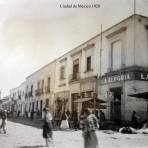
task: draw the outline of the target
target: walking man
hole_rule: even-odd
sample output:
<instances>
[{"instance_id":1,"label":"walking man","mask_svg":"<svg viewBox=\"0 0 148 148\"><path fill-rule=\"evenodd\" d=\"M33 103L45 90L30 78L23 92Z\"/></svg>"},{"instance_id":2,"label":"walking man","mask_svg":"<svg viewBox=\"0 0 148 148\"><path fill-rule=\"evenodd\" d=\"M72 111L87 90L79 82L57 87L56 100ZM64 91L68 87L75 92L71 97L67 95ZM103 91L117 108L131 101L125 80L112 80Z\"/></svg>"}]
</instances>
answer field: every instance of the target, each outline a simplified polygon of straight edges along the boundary
<instances>
[{"instance_id":1,"label":"walking man","mask_svg":"<svg viewBox=\"0 0 148 148\"><path fill-rule=\"evenodd\" d=\"M5 110L2 114L2 120L0 128L0 132L1 134L1 130L2 128L5 135L6 131L6 125L7 113Z\"/></svg>"}]
</instances>

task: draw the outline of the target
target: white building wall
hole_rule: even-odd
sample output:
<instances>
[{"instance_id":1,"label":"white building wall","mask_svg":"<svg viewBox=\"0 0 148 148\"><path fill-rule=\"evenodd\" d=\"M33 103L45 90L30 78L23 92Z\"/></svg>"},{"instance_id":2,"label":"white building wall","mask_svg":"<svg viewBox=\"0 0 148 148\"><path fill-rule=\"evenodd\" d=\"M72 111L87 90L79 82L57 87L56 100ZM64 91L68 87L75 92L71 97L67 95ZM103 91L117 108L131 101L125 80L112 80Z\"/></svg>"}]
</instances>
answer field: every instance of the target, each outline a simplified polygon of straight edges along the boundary
<instances>
[{"instance_id":1,"label":"white building wall","mask_svg":"<svg viewBox=\"0 0 148 148\"><path fill-rule=\"evenodd\" d=\"M135 23L134 21L134 17L131 17L114 26L110 29L105 31L102 35L102 75L107 74L105 73L112 72L109 70L110 60L110 51L109 53L110 45L109 38L119 37L120 38L121 36L124 42L123 47L124 53L122 57L123 59L123 67L121 67L121 69L125 67L137 66L146 67L147 69L148 63L148 30L146 30L145 26L148 25L148 18L147 18L140 16L136 16L135 19ZM130 121L133 110L137 111L138 115L143 118L142 119L142 120L146 119L147 108L147 104L145 100L138 99L133 97L129 97L128 95L133 93L138 93L131 90L132 87L135 87L136 89L141 88L141 92L147 92L148 86L148 82L146 81L139 81L133 80L135 81L126 81L124 85L122 82L119 86L122 86L124 90L124 94L122 94L121 99L123 106L122 108L121 106L122 114L122 119L124 119ZM101 88L101 94L104 98L105 100L107 97L107 102L108 106L106 110L104 110L105 113L108 119L110 119L110 98L107 93L108 92L110 87L118 87L118 83L114 84L102 85ZM113 34L118 30L123 27L126 27L126 30L121 32L122 33ZM110 36L112 37L107 37ZM99 70L98 73L99 75ZM98 91L99 93L99 88Z\"/></svg>"},{"instance_id":2,"label":"white building wall","mask_svg":"<svg viewBox=\"0 0 148 148\"><path fill-rule=\"evenodd\" d=\"M148 27L146 30L146 26L145 28L146 24L148 26L148 18L137 16L135 22L135 51L136 65L146 67L148 67Z\"/></svg>"},{"instance_id":3,"label":"white building wall","mask_svg":"<svg viewBox=\"0 0 148 148\"><path fill-rule=\"evenodd\" d=\"M33 83L33 96L30 101L31 102L36 102L38 99L38 101L43 100L44 106L45 104L45 99L49 99L50 104L53 104L54 100L54 96L53 92L54 93L55 77L55 67L56 61L54 61L52 62L40 69L36 72L26 78L27 84L29 87L29 91L31 86ZM43 79L44 81L44 85L43 89L44 93L42 95L38 96L35 95L35 90L37 90L37 84L40 80L40 87L41 89L42 81ZM49 76L50 78L50 93L45 93L45 87L47 87L48 79Z\"/></svg>"}]
</instances>

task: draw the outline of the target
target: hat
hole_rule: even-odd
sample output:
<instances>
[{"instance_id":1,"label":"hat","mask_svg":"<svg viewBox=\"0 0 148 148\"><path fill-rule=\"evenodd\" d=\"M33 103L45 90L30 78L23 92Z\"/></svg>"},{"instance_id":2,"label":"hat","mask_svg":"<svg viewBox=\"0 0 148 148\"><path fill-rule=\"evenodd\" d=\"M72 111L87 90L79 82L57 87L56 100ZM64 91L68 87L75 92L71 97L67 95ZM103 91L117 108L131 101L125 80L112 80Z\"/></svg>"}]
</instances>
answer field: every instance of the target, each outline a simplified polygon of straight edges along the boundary
<instances>
[{"instance_id":1,"label":"hat","mask_svg":"<svg viewBox=\"0 0 148 148\"><path fill-rule=\"evenodd\" d=\"M46 107L42 110L44 111L48 111L48 108Z\"/></svg>"}]
</instances>

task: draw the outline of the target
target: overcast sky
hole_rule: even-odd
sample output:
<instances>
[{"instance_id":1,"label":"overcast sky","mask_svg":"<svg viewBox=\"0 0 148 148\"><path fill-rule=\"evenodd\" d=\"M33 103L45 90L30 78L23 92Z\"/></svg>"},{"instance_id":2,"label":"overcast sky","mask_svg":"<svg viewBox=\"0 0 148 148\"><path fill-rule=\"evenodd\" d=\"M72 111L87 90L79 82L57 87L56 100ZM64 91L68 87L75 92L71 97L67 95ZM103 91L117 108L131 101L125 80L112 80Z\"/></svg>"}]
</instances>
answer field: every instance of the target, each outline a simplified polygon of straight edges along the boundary
<instances>
[{"instance_id":1,"label":"overcast sky","mask_svg":"<svg viewBox=\"0 0 148 148\"><path fill-rule=\"evenodd\" d=\"M100 24L103 24L103 30L117 23L123 19L127 17L133 13L133 4L134 0L0 0L0 89L2 89L2 96L9 95L9 89L16 87L25 80L25 77L29 75L54 59L58 57L82 43L100 32ZM96 4L100 4L101 7L92 9L92 8L83 9L73 8L60 8L60 4L72 4L88 4L92 3ZM148 16L148 0L137 0L136 12L144 15Z\"/></svg>"}]
</instances>

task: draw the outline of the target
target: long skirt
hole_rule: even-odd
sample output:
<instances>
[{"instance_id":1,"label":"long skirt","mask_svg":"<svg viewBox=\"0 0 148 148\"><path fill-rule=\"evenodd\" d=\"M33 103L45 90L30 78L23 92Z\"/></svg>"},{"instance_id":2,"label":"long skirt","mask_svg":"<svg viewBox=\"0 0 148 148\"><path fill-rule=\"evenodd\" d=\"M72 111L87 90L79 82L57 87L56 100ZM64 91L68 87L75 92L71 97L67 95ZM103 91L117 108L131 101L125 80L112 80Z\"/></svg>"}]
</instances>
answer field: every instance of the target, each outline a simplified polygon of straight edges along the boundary
<instances>
[{"instance_id":1,"label":"long skirt","mask_svg":"<svg viewBox=\"0 0 148 148\"><path fill-rule=\"evenodd\" d=\"M84 148L99 148L98 143L97 135L96 135L95 131L89 131L91 132L87 132L84 136Z\"/></svg>"},{"instance_id":2,"label":"long skirt","mask_svg":"<svg viewBox=\"0 0 148 148\"><path fill-rule=\"evenodd\" d=\"M60 128L63 129L68 129L69 127L69 125L68 120L62 120Z\"/></svg>"},{"instance_id":3,"label":"long skirt","mask_svg":"<svg viewBox=\"0 0 148 148\"><path fill-rule=\"evenodd\" d=\"M50 122L48 123L44 123L43 128L43 138L52 138L52 133L53 135L52 128L52 123Z\"/></svg>"}]
</instances>

